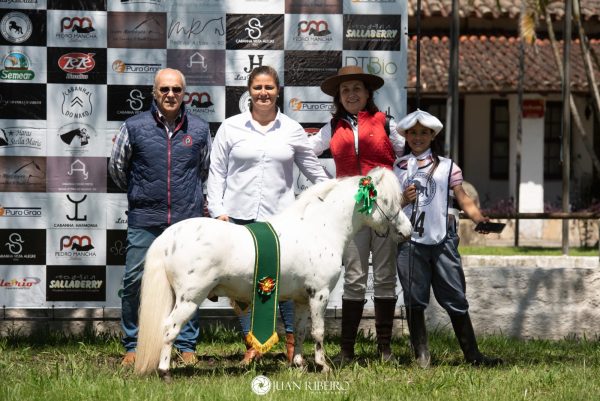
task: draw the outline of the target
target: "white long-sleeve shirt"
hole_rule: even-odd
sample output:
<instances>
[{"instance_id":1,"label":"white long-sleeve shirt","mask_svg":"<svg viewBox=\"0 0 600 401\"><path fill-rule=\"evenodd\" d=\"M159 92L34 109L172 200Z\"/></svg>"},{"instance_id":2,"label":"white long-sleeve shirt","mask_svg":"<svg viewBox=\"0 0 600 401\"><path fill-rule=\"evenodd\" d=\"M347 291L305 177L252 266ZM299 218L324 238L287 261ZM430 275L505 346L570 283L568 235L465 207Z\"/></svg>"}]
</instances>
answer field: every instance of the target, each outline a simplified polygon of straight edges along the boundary
<instances>
[{"instance_id":1,"label":"white long-sleeve shirt","mask_svg":"<svg viewBox=\"0 0 600 401\"><path fill-rule=\"evenodd\" d=\"M263 220L280 212L294 201L293 182L293 163L295 162L304 175L313 182L318 182L329 178L314 153L303 128L298 123L279 111L271 128L265 132L261 132L258 125L248 111L226 119L218 130L213 143L207 188L208 209L212 218L224 215L243 220Z\"/></svg>"}]
</instances>

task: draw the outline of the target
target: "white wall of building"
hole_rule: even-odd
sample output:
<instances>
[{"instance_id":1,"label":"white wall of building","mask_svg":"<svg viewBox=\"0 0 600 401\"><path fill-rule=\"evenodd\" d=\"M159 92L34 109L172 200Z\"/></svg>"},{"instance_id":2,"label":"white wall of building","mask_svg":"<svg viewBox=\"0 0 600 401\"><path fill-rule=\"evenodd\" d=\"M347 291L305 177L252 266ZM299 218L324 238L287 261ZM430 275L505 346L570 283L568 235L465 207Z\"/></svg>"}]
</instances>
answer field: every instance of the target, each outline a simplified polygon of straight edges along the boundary
<instances>
[{"instance_id":1,"label":"white wall of building","mask_svg":"<svg viewBox=\"0 0 600 401\"><path fill-rule=\"evenodd\" d=\"M489 207L501 200L508 200L516 194L516 148L518 113L517 94L503 96L499 95L469 95L464 98L464 159L461 163L466 179L474 185L478 192L484 207ZM544 160L544 118L524 118L522 124L522 141L520 203L520 212L543 212L545 203L560 205L562 190L561 180L544 180L543 164ZM509 180L493 180L489 179L490 151L490 106L492 99L508 98L510 118L510 147ZM587 149L573 122L573 140L571 146L572 194L576 195L584 188L588 188L592 177L593 165ZM587 120L584 114L587 99L580 97L574 97L584 126L589 136L593 135L593 115ZM527 94L524 99L541 99L545 101L560 101L560 95L544 96ZM526 234L537 236L538 228L531 233Z\"/></svg>"}]
</instances>

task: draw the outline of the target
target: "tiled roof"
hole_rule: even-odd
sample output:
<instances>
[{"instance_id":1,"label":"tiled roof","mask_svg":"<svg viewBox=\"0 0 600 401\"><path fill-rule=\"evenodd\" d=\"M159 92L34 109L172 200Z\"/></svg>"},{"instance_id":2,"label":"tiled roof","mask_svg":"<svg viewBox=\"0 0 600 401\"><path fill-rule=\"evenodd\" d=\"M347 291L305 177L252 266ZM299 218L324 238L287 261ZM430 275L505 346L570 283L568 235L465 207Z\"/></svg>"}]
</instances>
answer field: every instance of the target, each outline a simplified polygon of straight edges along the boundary
<instances>
[{"instance_id":1,"label":"tiled roof","mask_svg":"<svg viewBox=\"0 0 600 401\"><path fill-rule=\"evenodd\" d=\"M461 36L459 50L459 91L465 93L514 93L518 90L519 46L519 39L514 37L492 36ZM526 45L524 91L528 93L561 93L561 84L557 68L554 61L549 40L536 40L535 46ZM447 94L449 55L449 37L421 37L421 72L420 76L422 93L435 94ZM587 92L587 83L579 41L573 41L571 48L571 90L575 93ZM408 81L409 92L413 92L416 81L416 37L411 37L409 42ZM591 45L600 54L600 40L591 40ZM596 80L600 84L600 72L596 69ZM562 40L559 51L562 61Z\"/></svg>"},{"instance_id":2,"label":"tiled roof","mask_svg":"<svg viewBox=\"0 0 600 401\"><path fill-rule=\"evenodd\" d=\"M519 17L522 0L475 0L471 1L463 0L459 2L459 12L461 17L482 18L509 18L514 19ZM425 17L437 16L442 17L447 17L451 15L452 5L452 0L421 0L421 15ZM600 0L580 0L581 16L583 20L588 20L593 19L600 20ZM547 7L554 19L561 20L564 15L564 0L550 0ZM412 17L415 16L417 7L417 0L408 0L408 15Z\"/></svg>"}]
</instances>

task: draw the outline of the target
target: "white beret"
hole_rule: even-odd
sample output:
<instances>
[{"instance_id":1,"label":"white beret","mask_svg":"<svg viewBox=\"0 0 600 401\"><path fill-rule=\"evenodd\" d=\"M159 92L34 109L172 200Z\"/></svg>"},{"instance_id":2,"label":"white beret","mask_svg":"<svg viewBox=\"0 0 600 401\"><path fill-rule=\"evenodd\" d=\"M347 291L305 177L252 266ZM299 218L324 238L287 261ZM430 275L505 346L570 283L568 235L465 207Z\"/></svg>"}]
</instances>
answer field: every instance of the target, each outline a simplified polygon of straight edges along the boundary
<instances>
[{"instance_id":1,"label":"white beret","mask_svg":"<svg viewBox=\"0 0 600 401\"><path fill-rule=\"evenodd\" d=\"M433 130L434 132L434 137L443 129L443 125L439 119L425 111L419 109L407 115L403 119L402 118L396 126L401 130L400 134L404 136L405 132L416 125L417 122L424 126Z\"/></svg>"}]
</instances>

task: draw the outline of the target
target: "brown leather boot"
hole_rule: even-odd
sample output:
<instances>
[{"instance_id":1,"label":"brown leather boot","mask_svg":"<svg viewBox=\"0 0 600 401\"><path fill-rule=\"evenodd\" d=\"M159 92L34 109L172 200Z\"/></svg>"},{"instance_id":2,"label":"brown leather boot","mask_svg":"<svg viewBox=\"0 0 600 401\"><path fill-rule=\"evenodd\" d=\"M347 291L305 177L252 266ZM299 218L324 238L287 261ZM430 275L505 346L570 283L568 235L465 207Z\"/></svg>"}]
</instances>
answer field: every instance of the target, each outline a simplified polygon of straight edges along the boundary
<instances>
[{"instance_id":1,"label":"brown leather boot","mask_svg":"<svg viewBox=\"0 0 600 401\"><path fill-rule=\"evenodd\" d=\"M259 351L247 344L246 347L247 347L247 351L246 351L242 360L240 363L241 365L246 366L253 362L252 361L260 359L262 355Z\"/></svg>"},{"instance_id":2,"label":"brown leather boot","mask_svg":"<svg viewBox=\"0 0 600 401\"><path fill-rule=\"evenodd\" d=\"M184 365L193 365L197 363L198 361L197 356L195 352L181 352L180 358Z\"/></svg>"},{"instance_id":3,"label":"brown leather boot","mask_svg":"<svg viewBox=\"0 0 600 401\"><path fill-rule=\"evenodd\" d=\"M295 341L294 334L292 333L286 333L286 353L287 359L289 363L292 363L294 355L295 345Z\"/></svg>"},{"instance_id":4,"label":"brown leather boot","mask_svg":"<svg viewBox=\"0 0 600 401\"><path fill-rule=\"evenodd\" d=\"M135 363L135 359L136 353L133 351L129 352L127 352L122 360L121 365L121 366L128 367L126 366L131 366Z\"/></svg>"}]
</instances>

